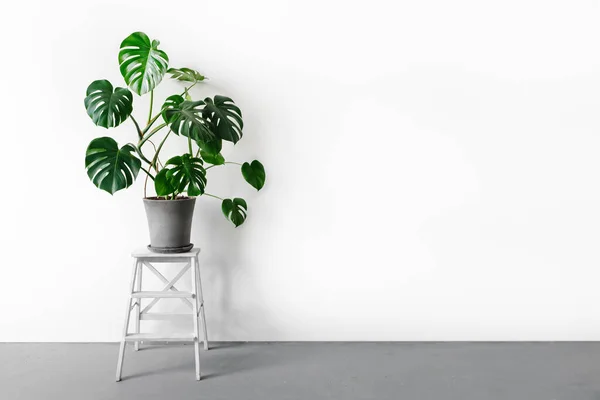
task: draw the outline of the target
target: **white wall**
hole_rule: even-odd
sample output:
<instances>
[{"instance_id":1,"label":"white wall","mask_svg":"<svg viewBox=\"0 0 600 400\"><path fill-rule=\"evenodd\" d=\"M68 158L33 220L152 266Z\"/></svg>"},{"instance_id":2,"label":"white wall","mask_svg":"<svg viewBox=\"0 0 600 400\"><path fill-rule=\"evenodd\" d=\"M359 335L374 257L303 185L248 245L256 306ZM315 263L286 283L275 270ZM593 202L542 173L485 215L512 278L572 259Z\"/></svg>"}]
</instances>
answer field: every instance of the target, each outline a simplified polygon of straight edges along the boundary
<instances>
[{"instance_id":1,"label":"white wall","mask_svg":"<svg viewBox=\"0 0 600 400\"><path fill-rule=\"evenodd\" d=\"M131 265L129 251L148 242L140 178L133 188L111 196L95 188L84 173L84 150L91 139L108 133L90 122L82 103L88 83L101 77L123 86L116 59L120 40L139 29L160 40L174 67L190 66L212 78L193 94L198 97L219 93L233 97L245 113L245 138L225 155L233 160L260 159L267 168L268 183L258 194L242 181L237 168L210 171L209 191L222 195L246 197L251 208L247 223L236 230L221 216L218 201L200 198L194 221L193 241L205 249L201 258L210 336L215 340L600 340L600 113L599 2L593 1L512 0L499 2L481 1L247 1L20 1L2 5L1 107L2 111L1 182L2 260L0 272L0 341L115 341L119 338ZM109 132L121 144L135 139L130 122ZM160 86L158 99L180 89L171 81ZM144 119L147 99L136 98L134 114Z\"/></svg>"}]
</instances>

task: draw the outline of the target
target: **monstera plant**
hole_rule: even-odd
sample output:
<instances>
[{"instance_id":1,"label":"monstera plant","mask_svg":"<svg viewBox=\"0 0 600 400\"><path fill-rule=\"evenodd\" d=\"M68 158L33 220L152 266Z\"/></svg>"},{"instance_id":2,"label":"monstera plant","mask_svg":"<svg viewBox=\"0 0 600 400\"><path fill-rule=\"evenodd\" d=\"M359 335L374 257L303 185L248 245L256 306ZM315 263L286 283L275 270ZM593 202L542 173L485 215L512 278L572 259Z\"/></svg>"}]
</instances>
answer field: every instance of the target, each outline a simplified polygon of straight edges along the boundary
<instances>
[{"instance_id":1,"label":"monstera plant","mask_svg":"<svg viewBox=\"0 0 600 400\"><path fill-rule=\"evenodd\" d=\"M222 213L237 227L245 221L247 213L247 202L240 198L226 199L205 192L208 170L213 167L231 164L240 166L242 177L258 191L264 186L266 174L263 165L257 160L241 164L225 160L221 153L223 142L237 143L243 136L242 112L229 97L217 95L213 98L193 99L190 89L207 78L191 68L169 68L169 56L160 48L158 40L151 40L144 32L135 32L122 41L118 57L120 71L128 88L114 87L108 80L96 80L88 86L84 103L88 114L96 126L113 129L131 119L137 138L120 146L112 137L102 137L92 140L86 151L85 164L89 178L97 187L111 194L131 186L141 170L146 174L144 185L144 200L149 222L152 250L163 252L184 251L190 247L189 234L195 198L204 195L221 200ZM167 97L160 106L155 107L154 90L167 74L172 78L184 84L182 92ZM187 142L187 152L171 157L162 162L161 151L166 140L177 137ZM149 95L150 105L145 123L141 123L133 116L134 92L136 96ZM149 178L154 184L155 196L147 197L147 185ZM164 238L182 232L184 237L175 242Z\"/></svg>"}]
</instances>

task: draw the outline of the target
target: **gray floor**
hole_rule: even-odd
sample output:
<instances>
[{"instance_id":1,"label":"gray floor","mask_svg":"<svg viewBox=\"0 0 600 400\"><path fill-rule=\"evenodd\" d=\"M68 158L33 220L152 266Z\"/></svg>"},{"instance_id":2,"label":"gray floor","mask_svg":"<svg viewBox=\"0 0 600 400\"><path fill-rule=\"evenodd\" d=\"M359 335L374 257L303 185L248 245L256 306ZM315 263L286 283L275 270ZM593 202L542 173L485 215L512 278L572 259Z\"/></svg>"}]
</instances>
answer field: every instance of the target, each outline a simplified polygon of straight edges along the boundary
<instances>
[{"instance_id":1,"label":"gray floor","mask_svg":"<svg viewBox=\"0 0 600 400\"><path fill-rule=\"evenodd\" d=\"M150 346L134 354L129 345L125 360L123 382L113 382L118 348L116 344L0 344L0 400L33 399L37 400L154 399L168 400L191 399L263 400L296 399L338 399L493 400L497 399L510 400L600 400L600 343L221 343L201 355L203 379L199 382L194 380L193 347L188 345Z\"/></svg>"}]
</instances>

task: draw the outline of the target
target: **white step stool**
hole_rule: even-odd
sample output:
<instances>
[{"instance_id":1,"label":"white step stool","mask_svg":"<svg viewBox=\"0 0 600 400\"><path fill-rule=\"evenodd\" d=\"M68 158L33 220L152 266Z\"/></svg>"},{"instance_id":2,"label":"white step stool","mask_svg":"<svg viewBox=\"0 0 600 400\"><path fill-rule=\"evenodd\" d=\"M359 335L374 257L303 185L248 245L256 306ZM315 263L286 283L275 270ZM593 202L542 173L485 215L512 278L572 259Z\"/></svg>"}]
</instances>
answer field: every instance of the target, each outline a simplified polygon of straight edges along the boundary
<instances>
[{"instance_id":1,"label":"white step stool","mask_svg":"<svg viewBox=\"0 0 600 400\"><path fill-rule=\"evenodd\" d=\"M193 248L189 252L169 254L154 253L146 249L133 252L134 263L130 287L130 294L127 304L124 329L119 352L116 376L116 381L121 381L121 376L126 342L135 342L134 346L135 350L139 350L140 341L160 341L177 342L194 341L196 378L200 381L199 336L199 315L202 322L204 341L204 349L208 351L208 341L200 274L198 259L199 248ZM189 333L179 334L162 334L140 333L140 320L171 320L191 317L193 319L194 331ZM178 298L193 310L192 314L152 313L147 312L162 298ZM144 265L166 285L161 291L142 291L142 269ZM169 282L151 263L185 263L181 271ZM192 292L181 292L174 285L185 273L190 267L192 275ZM135 309L135 333L128 333L131 312ZM151 302L142 309L141 304L141 298L153 298Z\"/></svg>"}]
</instances>

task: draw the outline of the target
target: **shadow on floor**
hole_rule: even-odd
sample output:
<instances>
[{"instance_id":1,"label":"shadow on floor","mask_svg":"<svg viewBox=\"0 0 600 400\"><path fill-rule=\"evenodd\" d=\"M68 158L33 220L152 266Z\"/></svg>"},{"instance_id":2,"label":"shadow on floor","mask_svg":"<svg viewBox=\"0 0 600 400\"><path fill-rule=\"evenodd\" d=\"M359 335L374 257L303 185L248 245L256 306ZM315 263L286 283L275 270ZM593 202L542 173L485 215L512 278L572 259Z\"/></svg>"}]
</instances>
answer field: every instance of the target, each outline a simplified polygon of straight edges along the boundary
<instances>
[{"instance_id":1,"label":"shadow on floor","mask_svg":"<svg viewBox=\"0 0 600 400\"><path fill-rule=\"evenodd\" d=\"M202 375L202 380L231 375L252 370L269 369L277 366L282 360L274 356L267 343L227 342L212 342L208 351L201 350L200 355ZM131 345L126 354L125 358L130 370L135 369L130 373L123 373L122 381L168 373L190 372L195 369L193 356L194 346L190 344L153 344L151 345L142 345L139 352L134 352Z\"/></svg>"}]
</instances>

